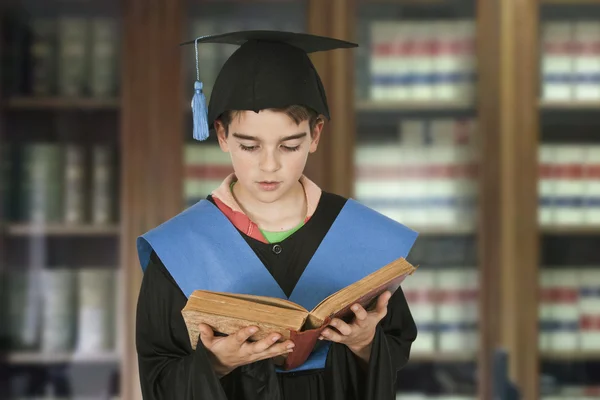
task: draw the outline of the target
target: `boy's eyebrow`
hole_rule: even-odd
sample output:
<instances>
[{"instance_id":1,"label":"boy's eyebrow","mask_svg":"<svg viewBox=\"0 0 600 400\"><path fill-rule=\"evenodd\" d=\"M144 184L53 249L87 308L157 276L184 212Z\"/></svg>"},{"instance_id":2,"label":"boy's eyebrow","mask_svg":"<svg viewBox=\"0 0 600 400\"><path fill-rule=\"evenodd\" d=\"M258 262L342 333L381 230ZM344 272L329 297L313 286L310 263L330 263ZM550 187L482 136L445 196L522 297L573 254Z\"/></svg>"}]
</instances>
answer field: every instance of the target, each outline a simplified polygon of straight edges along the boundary
<instances>
[{"instance_id":1,"label":"boy's eyebrow","mask_svg":"<svg viewBox=\"0 0 600 400\"><path fill-rule=\"evenodd\" d=\"M244 134L240 133L234 133L231 135L239 139L245 140L256 141L260 141L260 139L254 136ZM281 141L287 141L302 138L306 136L307 134L306 132L303 132L299 133L288 136L282 138Z\"/></svg>"}]
</instances>

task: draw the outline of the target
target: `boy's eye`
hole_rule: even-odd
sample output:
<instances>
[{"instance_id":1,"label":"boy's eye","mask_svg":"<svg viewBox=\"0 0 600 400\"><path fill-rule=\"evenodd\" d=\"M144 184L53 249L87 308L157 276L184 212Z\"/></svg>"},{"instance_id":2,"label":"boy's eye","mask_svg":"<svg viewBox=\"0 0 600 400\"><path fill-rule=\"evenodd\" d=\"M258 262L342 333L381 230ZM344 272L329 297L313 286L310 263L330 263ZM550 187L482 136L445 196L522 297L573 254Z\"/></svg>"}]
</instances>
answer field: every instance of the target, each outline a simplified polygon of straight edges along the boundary
<instances>
[{"instance_id":1,"label":"boy's eye","mask_svg":"<svg viewBox=\"0 0 600 400\"><path fill-rule=\"evenodd\" d=\"M244 151L253 151L258 147L256 146L245 146L241 144L240 143L240 148Z\"/></svg>"},{"instance_id":2,"label":"boy's eye","mask_svg":"<svg viewBox=\"0 0 600 400\"><path fill-rule=\"evenodd\" d=\"M293 152L294 151L298 151L300 147L300 145L292 147L288 146L283 146L284 150L287 151Z\"/></svg>"}]
</instances>

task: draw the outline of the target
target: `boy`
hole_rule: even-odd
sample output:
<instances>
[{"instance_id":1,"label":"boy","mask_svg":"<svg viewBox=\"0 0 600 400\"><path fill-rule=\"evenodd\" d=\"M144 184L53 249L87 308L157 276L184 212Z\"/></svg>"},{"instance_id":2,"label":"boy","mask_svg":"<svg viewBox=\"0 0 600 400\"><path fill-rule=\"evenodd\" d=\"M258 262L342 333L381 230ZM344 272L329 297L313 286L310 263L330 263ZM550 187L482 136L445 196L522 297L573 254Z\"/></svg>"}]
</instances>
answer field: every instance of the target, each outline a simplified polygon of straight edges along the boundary
<instances>
[{"instance_id":1,"label":"boy","mask_svg":"<svg viewBox=\"0 0 600 400\"><path fill-rule=\"evenodd\" d=\"M311 35L268 31L253 31L203 37L194 42L233 43L241 45L225 64L216 81L207 114L203 110L201 93L197 90L194 100L195 137L205 139L208 125L215 129L221 149L230 154L234 171L209 197L137 239L144 276L138 302L136 338L142 391L145 400L172 399L285 399L378 400L395 399L395 373L408 362L411 344L416 339L416 328L401 290L381 295L374 310L368 312L358 305L351 323L334 319L323 333L320 343L303 365L291 371L281 370L273 361L276 356L294 351L294 343L273 333L263 340L249 341L256 327L247 327L230 336L216 336L208 325L201 325L197 349L193 351L181 312L193 290L200 289L288 298L309 310L330 294L360 279L398 257L406 257L417 233L351 200L323 191L303 174L308 155L317 149L325 118L330 118L322 82L308 57L307 52L356 46L350 43Z\"/></svg>"}]
</instances>

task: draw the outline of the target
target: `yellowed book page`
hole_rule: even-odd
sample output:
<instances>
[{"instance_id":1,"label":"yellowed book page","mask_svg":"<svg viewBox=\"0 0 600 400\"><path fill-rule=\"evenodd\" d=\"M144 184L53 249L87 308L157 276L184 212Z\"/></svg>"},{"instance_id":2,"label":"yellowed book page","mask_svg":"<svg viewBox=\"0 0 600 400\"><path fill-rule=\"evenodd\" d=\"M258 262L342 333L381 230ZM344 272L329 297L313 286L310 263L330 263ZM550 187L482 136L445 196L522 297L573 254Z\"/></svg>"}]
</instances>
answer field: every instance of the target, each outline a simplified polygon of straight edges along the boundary
<instances>
[{"instance_id":1,"label":"yellowed book page","mask_svg":"<svg viewBox=\"0 0 600 400\"><path fill-rule=\"evenodd\" d=\"M209 314L215 314L230 318L244 319L258 323L271 324L294 328L303 323L308 314L306 311L275 306L259 303L245 299L227 296L212 292L194 292L190 297L183 311L194 311Z\"/></svg>"},{"instance_id":2,"label":"yellowed book page","mask_svg":"<svg viewBox=\"0 0 600 400\"><path fill-rule=\"evenodd\" d=\"M390 290L395 291L402 280L408 275L412 274L416 268L403 258L394 261L360 280L348 286L329 296L317 305L311 312L316 318L323 320L348 306L373 290L379 288L389 282L391 287Z\"/></svg>"},{"instance_id":3,"label":"yellowed book page","mask_svg":"<svg viewBox=\"0 0 600 400\"><path fill-rule=\"evenodd\" d=\"M270 297L253 295L249 295L232 293L221 293L222 295L234 298L252 301L255 302L267 305L277 306L283 308L292 309L308 313L308 310L297 304L288 300Z\"/></svg>"},{"instance_id":4,"label":"yellowed book page","mask_svg":"<svg viewBox=\"0 0 600 400\"><path fill-rule=\"evenodd\" d=\"M290 338L290 330L284 327L277 325L262 323L258 323L249 319L232 318L219 315L210 314L193 311L181 311L187 327L192 349L196 348L199 337L199 331L198 327L200 323L204 323L212 327L215 332L231 335L248 326L257 326L260 330L250 338L251 342L263 339L271 333L276 332L282 335L280 342Z\"/></svg>"}]
</instances>

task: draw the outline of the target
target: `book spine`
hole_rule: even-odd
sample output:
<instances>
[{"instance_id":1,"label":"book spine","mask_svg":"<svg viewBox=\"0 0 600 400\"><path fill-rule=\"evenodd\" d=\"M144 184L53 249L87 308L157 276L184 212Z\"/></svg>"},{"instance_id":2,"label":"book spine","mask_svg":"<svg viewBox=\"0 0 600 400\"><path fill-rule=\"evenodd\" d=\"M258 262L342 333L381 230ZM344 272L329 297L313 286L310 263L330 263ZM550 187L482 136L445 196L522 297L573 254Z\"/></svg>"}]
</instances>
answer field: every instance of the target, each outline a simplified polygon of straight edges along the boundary
<instances>
[{"instance_id":1,"label":"book spine","mask_svg":"<svg viewBox=\"0 0 600 400\"><path fill-rule=\"evenodd\" d=\"M60 50L59 55L59 94L66 96L79 96L83 95L86 89L86 82L88 37L88 29L89 27L87 18L69 17L64 17L59 20L59 46Z\"/></svg>"},{"instance_id":2,"label":"book spine","mask_svg":"<svg viewBox=\"0 0 600 400\"><path fill-rule=\"evenodd\" d=\"M573 351L578 349L579 313L578 307L579 299L579 279L577 270L560 268L551 272L553 288L556 298L552 311L555 328L550 338L551 342L551 349L554 351Z\"/></svg>"},{"instance_id":3,"label":"book spine","mask_svg":"<svg viewBox=\"0 0 600 400\"><path fill-rule=\"evenodd\" d=\"M600 225L600 145L590 145L587 146L587 152L584 170L584 179L585 193L583 210L585 214L584 219L584 223L588 225Z\"/></svg>"},{"instance_id":4,"label":"book spine","mask_svg":"<svg viewBox=\"0 0 600 400\"><path fill-rule=\"evenodd\" d=\"M191 144L185 146L184 161L185 169L184 196L186 204L190 206L203 199L213 191L229 174L233 172L230 160L227 154L222 152L218 145L203 145Z\"/></svg>"},{"instance_id":5,"label":"book spine","mask_svg":"<svg viewBox=\"0 0 600 400\"><path fill-rule=\"evenodd\" d=\"M85 167L84 163L85 157L85 152L83 146L73 145L67 145L64 149L65 154L64 175L64 222L71 224L80 224L84 222L85 216Z\"/></svg>"},{"instance_id":6,"label":"book spine","mask_svg":"<svg viewBox=\"0 0 600 400\"><path fill-rule=\"evenodd\" d=\"M113 336L114 328L115 309L114 302L116 294L113 290L115 284L114 273L111 269L86 268L78 271L77 279L78 307L77 342L77 351L85 353L96 353L111 350L114 346L114 340Z\"/></svg>"},{"instance_id":7,"label":"book spine","mask_svg":"<svg viewBox=\"0 0 600 400\"><path fill-rule=\"evenodd\" d=\"M42 351L47 352L53 352L68 351L72 349L74 338L74 332L76 317L75 309L76 299L76 275L74 271L64 268L54 268L53 270L43 270L43 306L42 339L41 343Z\"/></svg>"},{"instance_id":8,"label":"book spine","mask_svg":"<svg viewBox=\"0 0 600 400\"><path fill-rule=\"evenodd\" d=\"M418 331L418 336L410 350L417 353L432 354L436 349L436 338L437 320L435 299L436 287L436 271L419 271L419 273L413 275L402 283L402 288Z\"/></svg>"},{"instance_id":9,"label":"book spine","mask_svg":"<svg viewBox=\"0 0 600 400\"><path fill-rule=\"evenodd\" d=\"M109 223L115 221L115 207L114 202L115 198L114 194L115 190L114 173L114 157L113 150L110 146L102 145L95 145L92 150L92 223L100 225Z\"/></svg>"},{"instance_id":10,"label":"book spine","mask_svg":"<svg viewBox=\"0 0 600 400\"><path fill-rule=\"evenodd\" d=\"M472 319L472 313L468 310L472 307L470 305L473 300L473 294L470 283L469 272L461 269L446 269L438 273L438 279L437 283L438 291L437 295L439 326L439 351L446 352L472 351L475 345L473 336L475 329Z\"/></svg>"},{"instance_id":11,"label":"book spine","mask_svg":"<svg viewBox=\"0 0 600 400\"><path fill-rule=\"evenodd\" d=\"M600 100L600 23L594 22L578 22L574 24L574 96L576 100L589 101L593 101Z\"/></svg>"},{"instance_id":12,"label":"book spine","mask_svg":"<svg viewBox=\"0 0 600 400\"><path fill-rule=\"evenodd\" d=\"M554 323L553 318L555 298L552 276L552 271L543 268L540 272L540 293L539 316L539 351L547 351L551 350L551 340L554 330Z\"/></svg>"},{"instance_id":13,"label":"book spine","mask_svg":"<svg viewBox=\"0 0 600 400\"><path fill-rule=\"evenodd\" d=\"M543 144L539 148L539 169L538 190L539 194L538 209L538 221L541 226L546 226L552 224L554 220L553 214L554 212L554 202L556 194L556 165L555 163L557 150L556 146Z\"/></svg>"},{"instance_id":14,"label":"book spine","mask_svg":"<svg viewBox=\"0 0 600 400\"><path fill-rule=\"evenodd\" d=\"M559 148L556 154L557 165L556 168L556 184L555 188L557 196L555 198L556 212L554 215L556 223L560 225L571 225L583 223L583 197L585 193L585 184L583 178L583 163L585 159L585 147L576 145L564 145Z\"/></svg>"},{"instance_id":15,"label":"book spine","mask_svg":"<svg viewBox=\"0 0 600 400\"><path fill-rule=\"evenodd\" d=\"M434 87L433 83L434 63L433 54L435 39L433 28L431 22L422 22L414 25L412 33L414 36L414 48L413 69L414 79L410 94L411 100L422 101L431 101L434 97Z\"/></svg>"},{"instance_id":16,"label":"book spine","mask_svg":"<svg viewBox=\"0 0 600 400\"><path fill-rule=\"evenodd\" d=\"M57 222L61 219L62 187L62 149L59 145L51 144L38 143L28 145L24 148L23 171L20 194L24 201L20 202L22 209L21 213L23 220L34 223Z\"/></svg>"},{"instance_id":17,"label":"book spine","mask_svg":"<svg viewBox=\"0 0 600 400\"><path fill-rule=\"evenodd\" d=\"M119 70L118 66L119 56L119 34L117 21L112 18L94 18L91 22L91 31L92 41L91 54L91 76L90 83L91 94L95 97L106 97L115 96L118 90L119 76Z\"/></svg>"},{"instance_id":18,"label":"book spine","mask_svg":"<svg viewBox=\"0 0 600 400\"><path fill-rule=\"evenodd\" d=\"M600 272L599 268L586 268L581 270L579 277L579 294L580 342L582 351L596 351L600 350Z\"/></svg>"},{"instance_id":19,"label":"book spine","mask_svg":"<svg viewBox=\"0 0 600 400\"><path fill-rule=\"evenodd\" d=\"M31 64L30 70L31 78L31 91L33 95L40 96L49 96L54 94L56 78L56 60L55 56L56 36L56 21L51 18L34 18L31 26L32 36L30 48Z\"/></svg>"},{"instance_id":20,"label":"book spine","mask_svg":"<svg viewBox=\"0 0 600 400\"><path fill-rule=\"evenodd\" d=\"M542 91L542 98L545 100L570 100L573 96L571 83L574 67L573 58L571 52L571 42L573 39L573 27L571 23L561 22L550 22L543 25L542 40Z\"/></svg>"}]
</instances>

